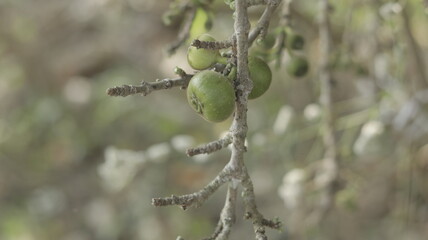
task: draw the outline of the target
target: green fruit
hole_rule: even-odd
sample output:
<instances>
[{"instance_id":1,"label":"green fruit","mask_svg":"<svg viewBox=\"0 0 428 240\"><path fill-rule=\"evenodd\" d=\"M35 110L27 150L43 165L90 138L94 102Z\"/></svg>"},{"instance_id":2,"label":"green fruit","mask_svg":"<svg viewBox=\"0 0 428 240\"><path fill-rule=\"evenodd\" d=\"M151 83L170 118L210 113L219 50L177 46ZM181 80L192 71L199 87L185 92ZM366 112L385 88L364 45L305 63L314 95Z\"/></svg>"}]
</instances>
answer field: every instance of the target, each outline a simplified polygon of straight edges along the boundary
<instances>
[{"instance_id":1,"label":"green fruit","mask_svg":"<svg viewBox=\"0 0 428 240\"><path fill-rule=\"evenodd\" d=\"M213 20L214 16L213 12L209 10L202 7L197 7L196 10L195 15L193 19L189 33L190 35L190 39L192 39L196 38L202 34L206 33L207 32L212 28L213 24Z\"/></svg>"},{"instance_id":2,"label":"green fruit","mask_svg":"<svg viewBox=\"0 0 428 240\"><path fill-rule=\"evenodd\" d=\"M187 90L187 98L190 106L206 120L212 122L220 122L225 120L234 112L235 95L233 87L230 81L223 75L217 72L209 70L205 70L195 74L190 81Z\"/></svg>"},{"instance_id":3,"label":"green fruit","mask_svg":"<svg viewBox=\"0 0 428 240\"><path fill-rule=\"evenodd\" d=\"M251 79L253 83L253 88L248 98L250 99L254 99L259 97L265 93L268 89L271 83L272 78L272 74L270 69L266 62L261 59L261 58L253 56L249 56L248 60L249 74Z\"/></svg>"},{"instance_id":4,"label":"green fruit","mask_svg":"<svg viewBox=\"0 0 428 240\"><path fill-rule=\"evenodd\" d=\"M256 43L257 43L258 47L259 46L263 49L267 50L272 48L275 44L276 38L275 40L275 35L272 33L268 33L265 37L264 39L257 39Z\"/></svg>"},{"instance_id":5,"label":"green fruit","mask_svg":"<svg viewBox=\"0 0 428 240\"><path fill-rule=\"evenodd\" d=\"M305 59L307 58L299 57L292 57L289 61L286 66L286 71L291 75L296 77L300 77L304 75L308 72L309 69L309 65L307 60Z\"/></svg>"},{"instance_id":6,"label":"green fruit","mask_svg":"<svg viewBox=\"0 0 428 240\"><path fill-rule=\"evenodd\" d=\"M261 57L264 61L269 61L273 60L276 56L276 52L273 48L275 44L276 39L276 35L273 33L268 33L263 40L259 38L255 42L250 49L250 55Z\"/></svg>"},{"instance_id":7,"label":"green fruit","mask_svg":"<svg viewBox=\"0 0 428 240\"><path fill-rule=\"evenodd\" d=\"M300 35L290 30L291 31L287 31L286 39L286 43L288 47L294 50L302 50L305 42L304 38Z\"/></svg>"},{"instance_id":8,"label":"green fruit","mask_svg":"<svg viewBox=\"0 0 428 240\"><path fill-rule=\"evenodd\" d=\"M218 50L215 50L199 48L199 49L193 46L192 46L188 48L187 59L189 64L193 69L198 70L203 70L208 68L212 66L217 62L220 57L220 54ZM203 41L208 41L212 42L216 40L211 36L207 34L202 34L196 39Z\"/></svg>"}]
</instances>

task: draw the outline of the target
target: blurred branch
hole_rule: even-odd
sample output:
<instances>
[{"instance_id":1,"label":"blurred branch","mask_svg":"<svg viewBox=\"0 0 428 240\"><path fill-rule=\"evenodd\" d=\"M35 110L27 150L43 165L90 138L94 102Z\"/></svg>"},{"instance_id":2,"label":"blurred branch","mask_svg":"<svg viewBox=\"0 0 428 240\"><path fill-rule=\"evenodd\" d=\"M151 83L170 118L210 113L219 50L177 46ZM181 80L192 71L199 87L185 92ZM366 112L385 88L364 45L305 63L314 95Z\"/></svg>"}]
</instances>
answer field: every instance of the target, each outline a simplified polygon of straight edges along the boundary
<instances>
[{"instance_id":1,"label":"blurred branch","mask_svg":"<svg viewBox=\"0 0 428 240\"><path fill-rule=\"evenodd\" d=\"M283 226L279 220L268 220L264 218L262 214L258 211L255 199L254 188L250 177L244 165L244 170L242 182L243 190L242 195L245 207L245 212L246 210L245 217L247 219L252 219L254 231L256 235L257 240L267 239L267 236L265 234L265 227L267 227L278 230Z\"/></svg>"},{"instance_id":2,"label":"blurred branch","mask_svg":"<svg viewBox=\"0 0 428 240\"><path fill-rule=\"evenodd\" d=\"M293 0L285 0L282 6L281 18L280 22L280 26L284 28L290 25L291 19L291 4ZM279 68L281 64L282 60L283 52L285 45L286 36L285 31L281 31L281 32L278 37L278 49L276 53L276 62L275 64L277 68Z\"/></svg>"},{"instance_id":3,"label":"blurred branch","mask_svg":"<svg viewBox=\"0 0 428 240\"><path fill-rule=\"evenodd\" d=\"M228 239L229 233L230 235L232 225L235 223L236 219L235 213L237 194L237 184L234 184L232 181L229 185L225 204L223 209L220 215L220 219L214 232L212 236L208 238L204 239L205 240L223 240Z\"/></svg>"},{"instance_id":4,"label":"blurred branch","mask_svg":"<svg viewBox=\"0 0 428 240\"><path fill-rule=\"evenodd\" d=\"M264 5L269 3L269 0L248 0L247 3L247 7L255 6L260 5Z\"/></svg>"},{"instance_id":5,"label":"blurred branch","mask_svg":"<svg viewBox=\"0 0 428 240\"><path fill-rule=\"evenodd\" d=\"M411 23L409 17L408 8L406 5L401 12L402 12L403 23L404 27L404 31L408 41L412 55L413 58L415 63L419 86L423 86L421 87L426 88L428 87L428 79L426 75L425 69L425 65L423 57L421 54L422 52L415 39L411 29Z\"/></svg>"},{"instance_id":6,"label":"blurred branch","mask_svg":"<svg viewBox=\"0 0 428 240\"><path fill-rule=\"evenodd\" d=\"M334 202L335 188L335 182L337 181L338 173L338 165L335 132L335 126L332 103L332 80L330 56L332 50L331 35L331 28L329 19L329 15L331 7L328 0L320 0L319 5L320 16L319 23L319 31L320 57L319 64L320 96L320 101L323 111L322 128L323 126L323 141L325 149L324 157L321 163L318 175L323 179L322 185L320 186L321 194L319 205L312 217L313 224L319 223L329 211Z\"/></svg>"}]
</instances>

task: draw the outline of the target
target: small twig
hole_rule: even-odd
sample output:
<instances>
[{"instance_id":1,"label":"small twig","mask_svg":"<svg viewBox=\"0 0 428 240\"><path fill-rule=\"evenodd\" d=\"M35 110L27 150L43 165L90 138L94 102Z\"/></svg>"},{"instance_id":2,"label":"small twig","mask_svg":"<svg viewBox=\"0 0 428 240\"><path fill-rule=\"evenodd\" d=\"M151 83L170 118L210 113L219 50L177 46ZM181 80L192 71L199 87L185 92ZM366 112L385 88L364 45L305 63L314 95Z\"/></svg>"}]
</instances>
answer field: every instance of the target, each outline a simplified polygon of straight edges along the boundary
<instances>
[{"instance_id":1,"label":"small twig","mask_svg":"<svg viewBox=\"0 0 428 240\"><path fill-rule=\"evenodd\" d=\"M191 43L191 46L193 46L197 48L211 49L213 50L229 48L232 46L232 40L218 41L203 41L196 39Z\"/></svg>"},{"instance_id":2,"label":"small twig","mask_svg":"<svg viewBox=\"0 0 428 240\"><path fill-rule=\"evenodd\" d=\"M193 206L198 207L202 205L210 195L211 195L221 186L226 182L230 181L230 170L226 166L209 184L199 191L194 193L178 196L172 195L171 197L159 198L152 198L152 205L157 206L162 206L177 205L181 206L183 210Z\"/></svg>"},{"instance_id":3,"label":"small twig","mask_svg":"<svg viewBox=\"0 0 428 240\"><path fill-rule=\"evenodd\" d=\"M291 4L293 0L285 0L282 6L282 11L281 15L280 26L284 28L290 25L291 19ZM276 58L276 62L275 67L279 68L282 62L283 51L285 46L286 36L285 32L286 31L282 30L278 37L278 49L276 53L277 57Z\"/></svg>"},{"instance_id":4,"label":"small twig","mask_svg":"<svg viewBox=\"0 0 428 240\"><path fill-rule=\"evenodd\" d=\"M321 163L318 174L322 176L325 180L320 187L321 195L320 194L319 204L315 212L309 219L313 219L311 224L316 225L324 218L333 205L334 201L334 196L336 191L335 184L338 178L338 167L337 150L335 132L335 120L333 115L332 82L332 77L330 60L330 56L332 48L331 43L331 28L329 18L330 6L328 0L321 0L319 6L320 12L319 31L320 41L319 39L320 48L319 66L320 94L320 102L322 106L323 114L322 124L323 130L323 141L325 149L324 158Z\"/></svg>"},{"instance_id":5,"label":"small twig","mask_svg":"<svg viewBox=\"0 0 428 240\"><path fill-rule=\"evenodd\" d=\"M242 182L243 190L242 195L245 207L246 215L245 213L245 218L252 219L254 231L256 235L256 240L265 240L268 238L265 234L265 226L277 226L279 227L274 229L279 229L281 225L280 223L273 224L264 218L262 214L258 211L257 206L255 201L255 197L253 185L252 181L244 165L243 177Z\"/></svg>"},{"instance_id":6,"label":"small twig","mask_svg":"<svg viewBox=\"0 0 428 240\"><path fill-rule=\"evenodd\" d=\"M168 47L167 51L169 55L170 55L174 54L179 47L182 46L189 37L191 28L195 17L196 15L196 8L191 8L187 13L186 18L185 18L183 27L181 29L177 39Z\"/></svg>"},{"instance_id":7,"label":"small twig","mask_svg":"<svg viewBox=\"0 0 428 240\"><path fill-rule=\"evenodd\" d=\"M269 0L248 0L247 3L247 7L255 6L260 5L264 5L268 4Z\"/></svg>"},{"instance_id":8,"label":"small twig","mask_svg":"<svg viewBox=\"0 0 428 240\"><path fill-rule=\"evenodd\" d=\"M218 236L223 230L223 223L221 219L218 222L218 223L214 232L210 237L202 239L203 240L216 240Z\"/></svg>"},{"instance_id":9,"label":"small twig","mask_svg":"<svg viewBox=\"0 0 428 240\"><path fill-rule=\"evenodd\" d=\"M236 219L235 213L237 194L237 184L236 184L232 181L229 185L225 203L224 207L220 215L220 219L217 226L215 231L214 232L211 237L204 239L205 240L224 240L228 239L233 224L235 223Z\"/></svg>"},{"instance_id":10,"label":"small twig","mask_svg":"<svg viewBox=\"0 0 428 240\"><path fill-rule=\"evenodd\" d=\"M416 41L414 36L412 32L412 28L410 18L409 20L409 15L408 11L410 11L408 6L405 6L402 11L402 16L405 34L410 47L410 50L415 63L416 71L418 79L418 87L425 88L427 88L428 84L428 79L427 75L425 71L425 64L423 56L421 49Z\"/></svg>"},{"instance_id":11,"label":"small twig","mask_svg":"<svg viewBox=\"0 0 428 240\"><path fill-rule=\"evenodd\" d=\"M158 90L169 89L175 87L187 87L190 80L193 75L187 74L183 78L169 79L165 79L154 82L150 82L142 81L141 85L137 86L131 85L127 85L117 86L110 88L106 91L109 96L118 96L125 97L131 95L137 94L141 94L145 96L149 94L153 91Z\"/></svg>"},{"instance_id":12,"label":"small twig","mask_svg":"<svg viewBox=\"0 0 428 240\"><path fill-rule=\"evenodd\" d=\"M215 141L199 146L199 147L187 149L186 154L189 156L194 156L200 154L208 154L219 150L228 146L232 141L232 136L229 131L225 136Z\"/></svg>"},{"instance_id":13,"label":"small twig","mask_svg":"<svg viewBox=\"0 0 428 240\"><path fill-rule=\"evenodd\" d=\"M266 218L262 219L262 225L273 229L280 230L282 226L281 220L280 222L279 219L269 220L271 219L264 219Z\"/></svg>"},{"instance_id":14,"label":"small twig","mask_svg":"<svg viewBox=\"0 0 428 240\"><path fill-rule=\"evenodd\" d=\"M251 45L257 37L257 36L261 35L263 38L265 34L266 34L269 27L270 20L272 16L273 13L278 6L281 2L281 0L270 0L265 9L257 24L257 25L250 33L248 39L249 44L251 47Z\"/></svg>"},{"instance_id":15,"label":"small twig","mask_svg":"<svg viewBox=\"0 0 428 240\"><path fill-rule=\"evenodd\" d=\"M279 219L276 219L272 220L263 218L262 220L261 218L261 224L266 227L268 227L272 229L280 230L282 226L281 220L280 222ZM253 217L252 213L248 212L246 212L244 216L244 218L248 220L248 219L252 219Z\"/></svg>"}]
</instances>

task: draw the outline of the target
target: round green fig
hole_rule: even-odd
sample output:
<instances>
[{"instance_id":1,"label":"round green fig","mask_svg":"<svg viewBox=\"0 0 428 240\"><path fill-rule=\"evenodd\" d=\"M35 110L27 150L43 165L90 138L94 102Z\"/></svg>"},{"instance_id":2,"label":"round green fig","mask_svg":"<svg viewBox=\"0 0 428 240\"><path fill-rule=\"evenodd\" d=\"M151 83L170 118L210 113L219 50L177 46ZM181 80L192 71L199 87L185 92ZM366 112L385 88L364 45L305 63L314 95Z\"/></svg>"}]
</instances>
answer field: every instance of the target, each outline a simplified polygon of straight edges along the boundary
<instances>
[{"instance_id":1,"label":"round green fig","mask_svg":"<svg viewBox=\"0 0 428 240\"><path fill-rule=\"evenodd\" d=\"M253 56L249 56L248 60L249 74L251 79L253 83L253 88L251 92L248 97L250 99L254 99L259 97L265 93L268 89L271 83L272 77L272 73L269 67L266 62L261 59L261 58Z\"/></svg>"},{"instance_id":2,"label":"round green fig","mask_svg":"<svg viewBox=\"0 0 428 240\"><path fill-rule=\"evenodd\" d=\"M276 38L275 40L275 35L272 33L268 33L265 37L264 39L257 39L256 44L262 48L263 49L267 50L272 48L275 44Z\"/></svg>"},{"instance_id":3,"label":"round green fig","mask_svg":"<svg viewBox=\"0 0 428 240\"><path fill-rule=\"evenodd\" d=\"M299 50L303 49L305 41L303 37L299 34L298 34L291 30L287 31L286 32L286 42L287 46L293 50Z\"/></svg>"},{"instance_id":4,"label":"round green fig","mask_svg":"<svg viewBox=\"0 0 428 240\"><path fill-rule=\"evenodd\" d=\"M207 49L199 48L199 49L193 46L188 47L187 59L189 64L193 69L198 70L203 70L208 68L214 65L221 58L220 54L218 50ZM216 41L213 37L208 34L202 34L196 39L203 41Z\"/></svg>"},{"instance_id":5,"label":"round green fig","mask_svg":"<svg viewBox=\"0 0 428 240\"><path fill-rule=\"evenodd\" d=\"M286 66L286 71L291 75L296 77L300 77L305 75L308 71L309 69L309 65L307 60L303 57L295 56L290 59Z\"/></svg>"},{"instance_id":6,"label":"round green fig","mask_svg":"<svg viewBox=\"0 0 428 240\"><path fill-rule=\"evenodd\" d=\"M205 119L210 122L221 122L225 120L233 113L235 104L235 93L231 82L223 75L217 72L209 70L205 70L195 74L191 79L187 88L187 98L190 105L193 109Z\"/></svg>"}]
</instances>

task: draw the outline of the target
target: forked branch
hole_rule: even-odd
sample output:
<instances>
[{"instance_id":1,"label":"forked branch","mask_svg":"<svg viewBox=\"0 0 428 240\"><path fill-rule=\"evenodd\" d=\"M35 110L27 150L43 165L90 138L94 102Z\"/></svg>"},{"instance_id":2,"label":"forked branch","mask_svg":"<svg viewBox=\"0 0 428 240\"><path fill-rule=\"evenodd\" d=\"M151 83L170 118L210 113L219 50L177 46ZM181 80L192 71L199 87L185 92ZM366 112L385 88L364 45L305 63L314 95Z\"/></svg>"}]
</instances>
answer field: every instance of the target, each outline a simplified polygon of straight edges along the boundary
<instances>
[{"instance_id":1,"label":"forked branch","mask_svg":"<svg viewBox=\"0 0 428 240\"><path fill-rule=\"evenodd\" d=\"M244 154L247 150L245 144L248 129L247 122L247 108L248 98L253 86L252 82L249 77L248 60L248 49L256 38L260 35L264 36L267 31L272 14L282 0L235 0L235 12L234 33L230 39L222 42L208 42L196 40L191 45L200 48L218 49L231 47L232 51L229 63L237 66L237 77L234 81L235 93L235 111L232 124L227 134L218 140L187 150L189 156L200 154L208 154L226 147L231 144L231 156L229 161L223 169L210 183L200 190L190 194L152 199L152 205L159 206L179 205L184 209L201 206L206 200L224 184L229 182L228 190L224 207L220 215L220 219L214 232L207 240L227 240L235 220L235 210L238 185L243 186L242 195L246 213L244 217L252 220L255 235L257 240L266 240L265 228L281 229L281 223L277 220L269 220L264 218L257 208L253 184L244 162ZM187 87L192 75L186 74L182 69L176 69L178 79L166 79L151 83L143 81L140 86L125 85L118 87L108 88L107 93L111 96L126 96L134 94L146 95L156 90L167 89L174 87ZM252 5L267 4L266 8L259 20L257 26L250 32L250 26L247 9ZM176 239L183 240L182 236ZM192 25L188 21L187 26ZM185 26L184 31L189 29Z\"/></svg>"}]
</instances>

